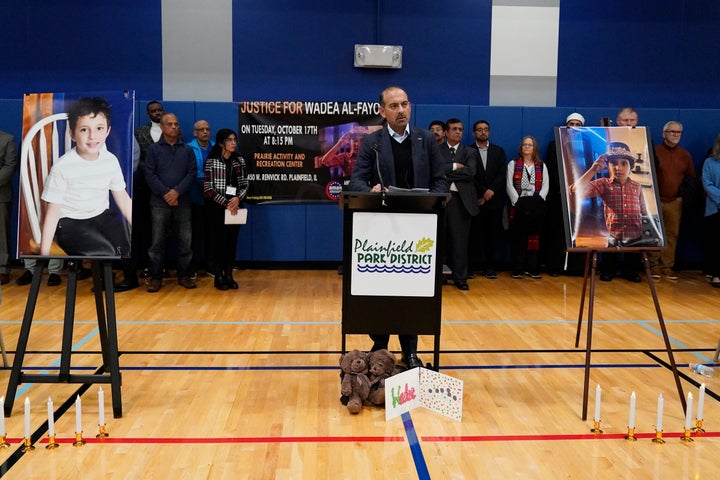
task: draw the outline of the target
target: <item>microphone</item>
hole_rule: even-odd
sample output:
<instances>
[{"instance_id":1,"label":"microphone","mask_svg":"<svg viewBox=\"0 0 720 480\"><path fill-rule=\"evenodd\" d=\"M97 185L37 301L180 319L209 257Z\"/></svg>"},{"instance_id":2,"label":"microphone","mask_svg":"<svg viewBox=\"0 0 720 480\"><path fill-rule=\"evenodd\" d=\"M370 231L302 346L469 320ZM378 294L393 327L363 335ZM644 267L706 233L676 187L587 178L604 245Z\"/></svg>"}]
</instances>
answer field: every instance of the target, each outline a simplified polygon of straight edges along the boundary
<instances>
[{"instance_id":1,"label":"microphone","mask_svg":"<svg viewBox=\"0 0 720 480\"><path fill-rule=\"evenodd\" d=\"M382 176L380 167L380 163L379 152L380 147L376 142L371 148L375 153L375 167L378 175L379 181L381 187L382 205L386 207L385 199L386 191L384 182Z\"/></svg>"}]
</instances>

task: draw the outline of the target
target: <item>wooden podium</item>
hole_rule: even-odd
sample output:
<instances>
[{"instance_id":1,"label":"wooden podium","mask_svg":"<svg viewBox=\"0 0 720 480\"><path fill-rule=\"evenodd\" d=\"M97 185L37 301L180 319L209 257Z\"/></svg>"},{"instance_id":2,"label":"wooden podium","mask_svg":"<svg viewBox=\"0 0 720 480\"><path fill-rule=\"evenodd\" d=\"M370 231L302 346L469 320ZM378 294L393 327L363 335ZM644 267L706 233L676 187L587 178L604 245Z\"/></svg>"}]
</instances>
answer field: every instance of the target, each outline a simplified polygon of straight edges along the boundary
<instances>
[{"instance_id":1,"label":"wooden podium","mask_svg":"<svg viewBox=\"0 0 720 480\"><path fill-rule=\"evenodd\" d=\"M434 369L439 367L442 296L442 264L444 237L444 207L450 198L449 194L408 191L384 194L371 192L346 192L341 195L340 205L343 210L343 286L342 309L342 352L346 352L346 334L385 334L434 335ZM374 252L373 261L363 261L361 251ZM364 229L372 240L358 238L360 229ZM413 229L402 229L403 221L412 221ZM398 238L405 232L409 235L403 239Z\"/></svg>"}]
</instances>

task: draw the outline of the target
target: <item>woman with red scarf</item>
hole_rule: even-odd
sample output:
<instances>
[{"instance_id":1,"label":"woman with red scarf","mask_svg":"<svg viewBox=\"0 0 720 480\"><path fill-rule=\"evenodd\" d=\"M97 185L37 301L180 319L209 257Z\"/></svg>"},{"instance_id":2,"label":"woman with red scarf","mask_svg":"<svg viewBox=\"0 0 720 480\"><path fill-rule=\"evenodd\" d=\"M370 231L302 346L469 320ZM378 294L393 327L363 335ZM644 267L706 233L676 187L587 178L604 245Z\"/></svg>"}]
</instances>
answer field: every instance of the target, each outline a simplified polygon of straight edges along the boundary
<instances>
[{"instance_id":1,"label":"woman with red scarf","mask_svg":"<svg viewBox=\"0 0 720 480\"><path fill-rule=\"evenodd\" d=\"M549 190L549 181L546 165L539 159L537 142L533 136L524 136L519 146L518 158L509 162L507 169L507 178L506 189L511 205L511 225L510 229L511 239L511 250L512 278L522 278L523 274L537 279L541 278L538 267L539 234L545 215L545 199Z\"/></svg>"}]
</instances>

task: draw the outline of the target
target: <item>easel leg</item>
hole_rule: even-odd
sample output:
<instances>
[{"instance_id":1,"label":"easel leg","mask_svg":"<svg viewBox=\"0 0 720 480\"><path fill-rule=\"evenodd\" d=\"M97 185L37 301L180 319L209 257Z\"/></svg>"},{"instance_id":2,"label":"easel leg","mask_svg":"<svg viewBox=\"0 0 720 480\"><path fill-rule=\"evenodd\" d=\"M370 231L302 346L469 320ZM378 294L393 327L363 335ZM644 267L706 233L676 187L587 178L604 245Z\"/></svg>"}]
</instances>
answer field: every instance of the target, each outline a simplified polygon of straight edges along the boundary
<instances>
[{"instance_id":1,"label":"easel leg","mask_svg":"<svg viewBox=\"0 0 720 480\"><path fill-rule=\"evenodd\" d=\"M119 356L114 293L114 288L112 274L112 265L111 261L104 261L103 266L103 278L105 286L107 331L106 352L104 355L107 359L106 369L109 369L112 391L112 396L113 414L114 418L122 418L121 377L119 367Z\"/></svg>"},{"instance_id":2,"label":"easel leg","mask_svg":"<svg viewBox=\"0 0 720 480\"><path fill-rule=\"evenodd\" d=\"M74 323L74 317L77 286L77 269L75 261L70 261L68 267L68 276L63 327L63 333L59 374L59 382L66 383L70 381L70 369Z\"/></svg>"},{"instance_id":3,"label":"easel leg","mask_svg":"<svg viewBox=\"0 0 720 480\"><path fill-rule=\"evenodd\" d=\"M15 397L17 392L17 388L20 382L21 371L29 337L30 330L39 292L43 271L48 265L49 259L38 259L33 275L33 279L30 288L27 302L20 331L15 355L5 397L4 414L7 418L11 416Z\"/></svg>"},{"instance_id":4,"label":"easel leg","mask_svg":"<svg viewBox=\"0 0 720 480\"><path fill-rule=\"evenodd\" d=\"M589 387L590 365L592 346L592 331L594 308L594 298L595 282L597 263L597 251L592 251L592 264L590 274L590 288L588 306L588 321L585 363L583 396L582 419L584 422L587 418L588 401Z\"/></svg>"},{"instance_id":5,"label":"easel leg","mask_svg":"<svg viewBox=\"0 0 720 480\"><path fill-rule=\"evenodd\" d=\"M103 297L103 289L106 287L105 282L105 274L102 270L102 265L100 261L93 261L92 265L95 303L96 307L96 313L98 321L98 331L101 347L103 362L103 370L107 372L110 364L107 352L108 337L107 330L105 308L105 303Z\"/></svg>"},{"instance_id":6,"label":"easel leg","mask_svg":"<svg viewBox=\"0 0 720 480\"><path fill-rule=\"evenodd\" d=\"M581 295L581 301L580 305L575 343L575 348L579 347L579 340L581 331L582 323L582 319L584 312L584 305L585 297L589 275L590 265L591 264L592 252L588 251L586 254L586 258L584 270L584 277Z\"/></svg>"},{"instance_id":7,"label":"easel leg","mask_svg":"<svg viewBox=\"0 0 720 480\"><path fill-rule=\"evenodd\" d=\"M642 251L642 259L651 293L661 329L666 349L678 392L681 402L683 412L687 411L686 410L687 403L684 395L672 349L663 316L660 307L654 283L652 279L647 252Z\"/></svg>"}]
</instances>

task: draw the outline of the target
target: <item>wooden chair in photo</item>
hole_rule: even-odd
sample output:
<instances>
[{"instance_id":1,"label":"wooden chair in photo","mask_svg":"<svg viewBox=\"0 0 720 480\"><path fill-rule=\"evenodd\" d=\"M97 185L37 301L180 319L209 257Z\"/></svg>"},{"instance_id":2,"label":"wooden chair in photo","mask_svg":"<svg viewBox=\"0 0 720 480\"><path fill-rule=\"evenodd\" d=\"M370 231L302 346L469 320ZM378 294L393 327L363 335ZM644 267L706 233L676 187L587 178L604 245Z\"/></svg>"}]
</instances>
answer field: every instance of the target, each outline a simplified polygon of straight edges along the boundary
<instances>
[{"instance_id":1,"label":"wooden chair in photo","mask_svg":"<svg viewBox=\"0 0 720 480\"><path fill-rule=\"evenodd\" d=\"M71 149L72 145L67 120L67 113L59 113L42 118L29 129L22 141L20 160L20 172L21 200L24 204L31 236L32 249L39 251L41 237L42 213L41 195L45 180L50 170L53 161ZM65 254L54 242L50 255L61 255ZM62 130L64 138L61 144L60 138ZM64 122L66 128L62 128Z\"/></svg>"}]
</instances>

